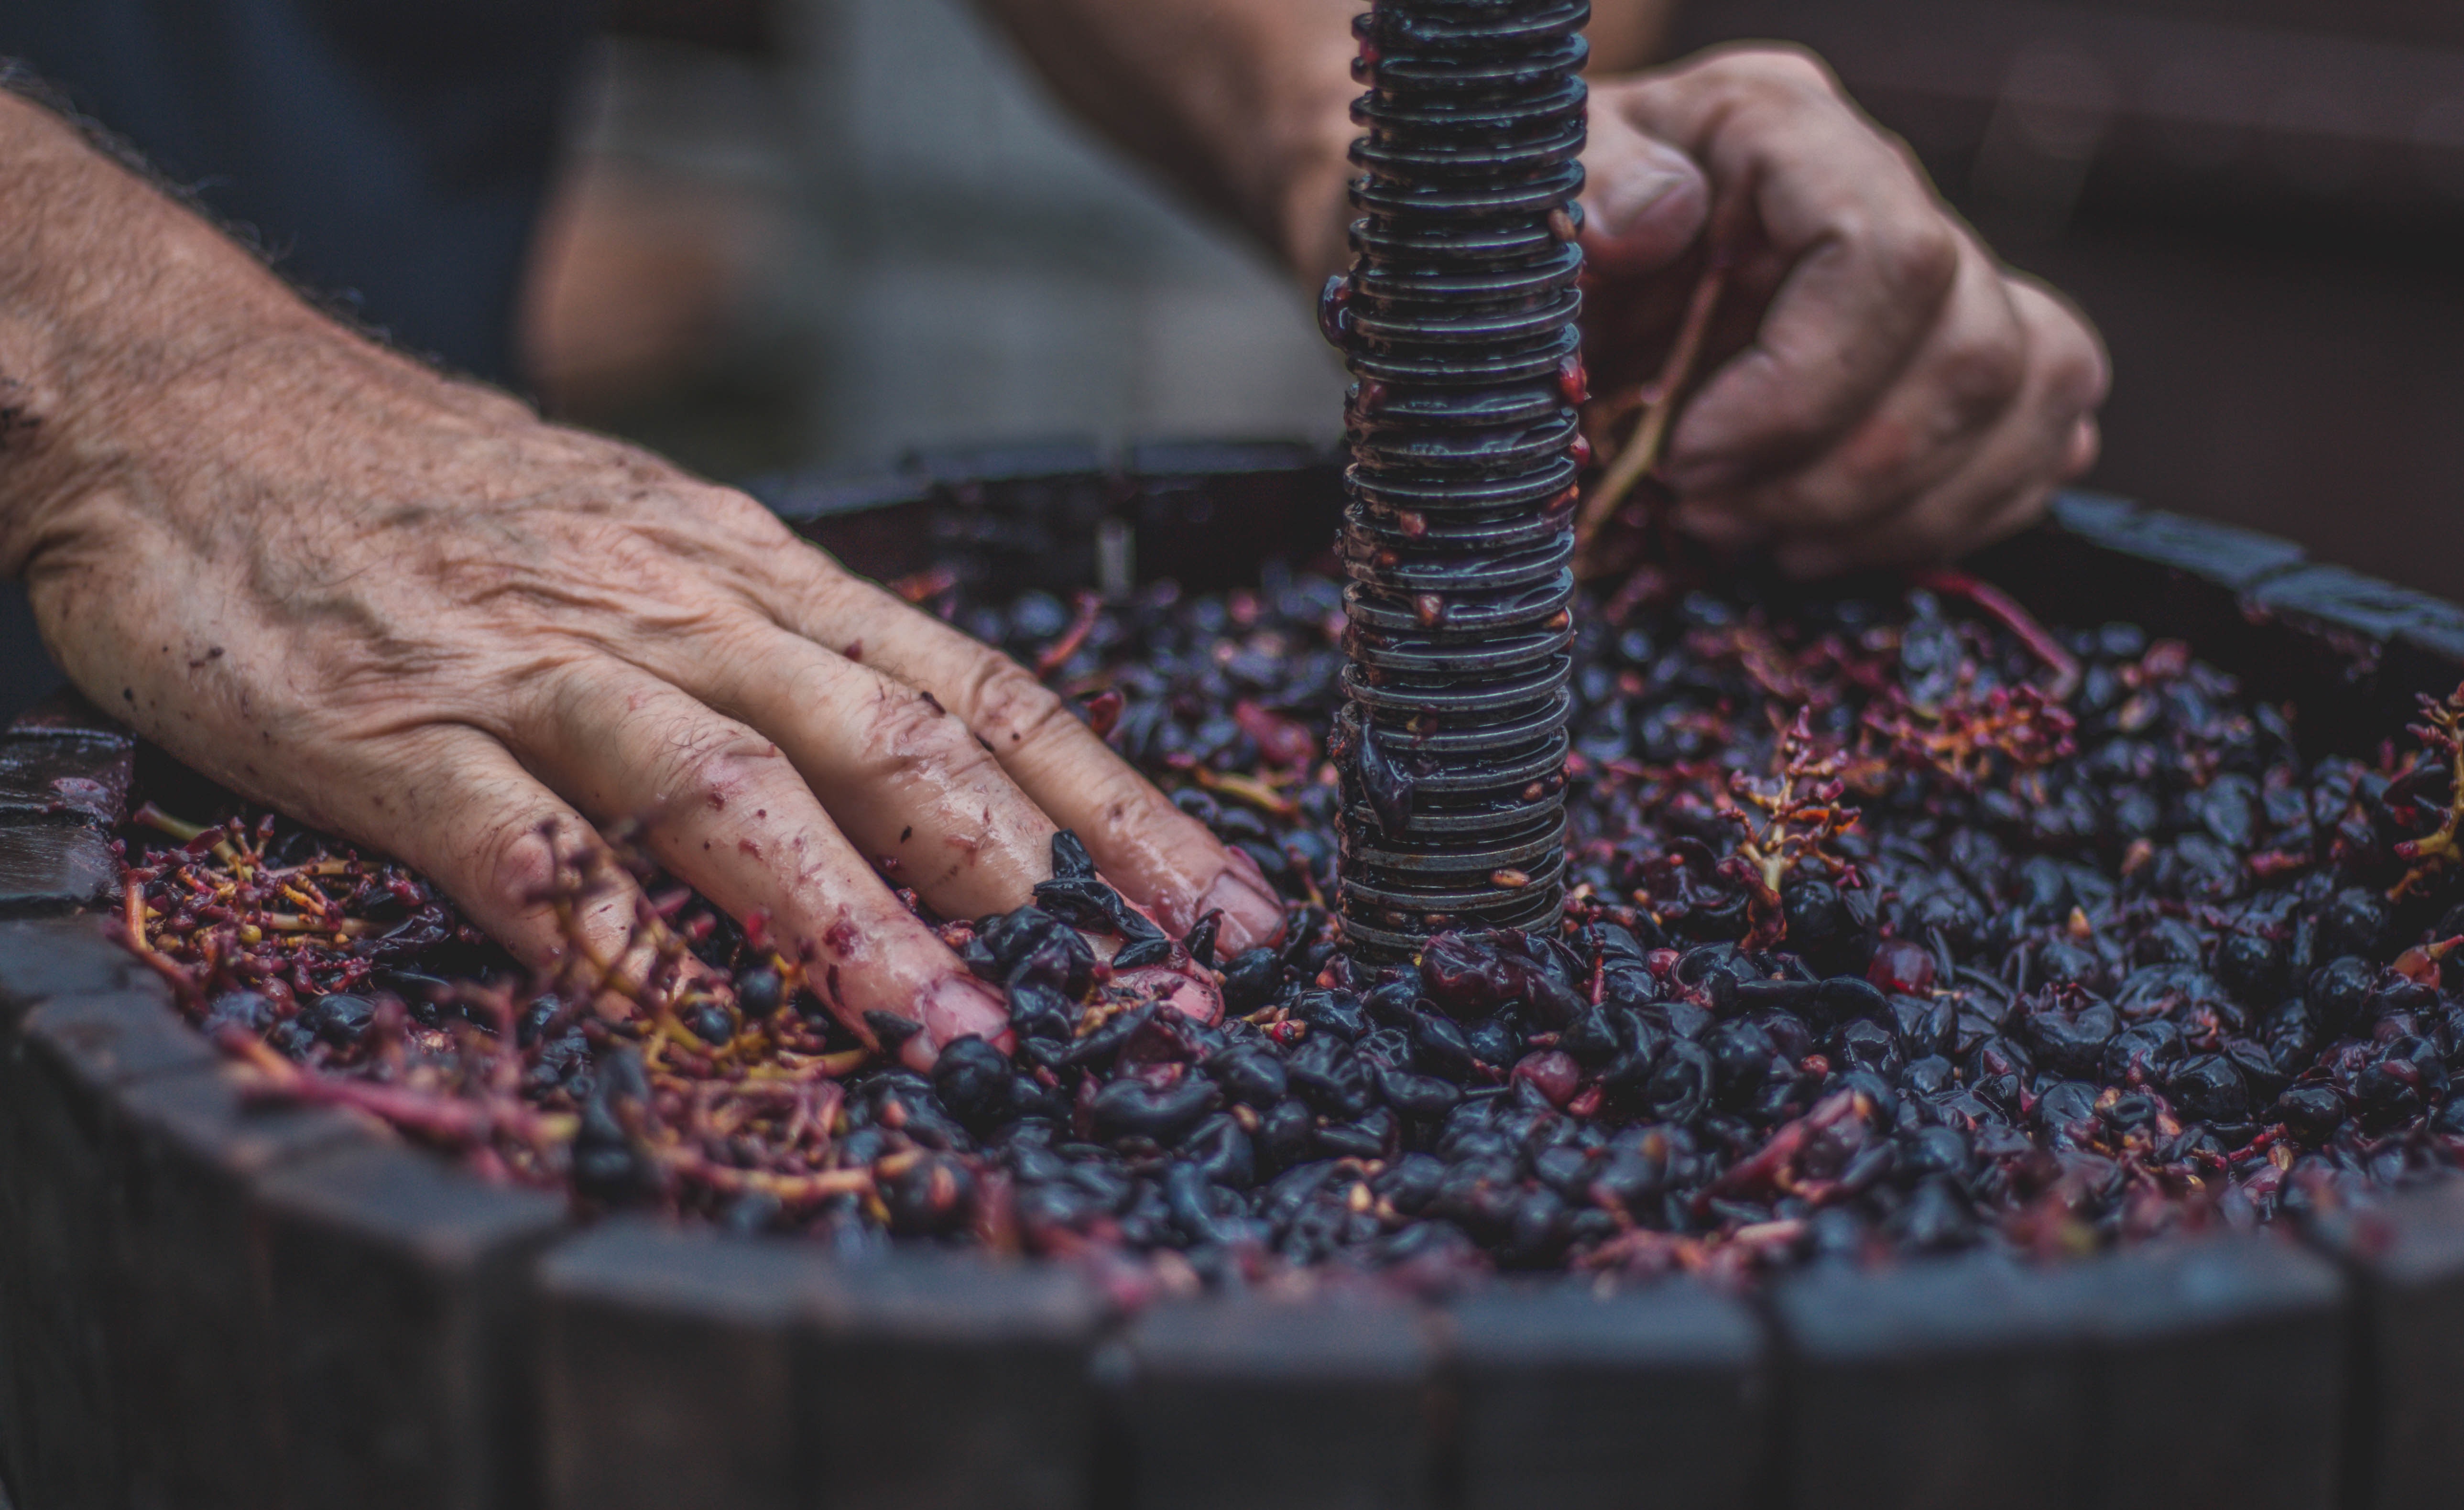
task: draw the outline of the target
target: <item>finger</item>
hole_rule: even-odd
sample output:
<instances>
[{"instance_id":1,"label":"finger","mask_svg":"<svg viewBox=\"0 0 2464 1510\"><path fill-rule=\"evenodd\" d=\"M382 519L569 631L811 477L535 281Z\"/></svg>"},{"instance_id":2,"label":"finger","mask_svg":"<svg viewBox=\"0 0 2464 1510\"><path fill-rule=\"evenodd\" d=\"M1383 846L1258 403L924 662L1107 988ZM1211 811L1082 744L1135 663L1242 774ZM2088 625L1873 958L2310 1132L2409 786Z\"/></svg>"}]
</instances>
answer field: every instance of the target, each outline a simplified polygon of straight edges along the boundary
<instances>
[{"instance_id":1,"label":"finger","mask_svg":"<svg viewBox=\"0 0 2464 1510\"><path fill-rule=\"evenodd\" d=\"M2075 301L2030 274L2006 272L2005 278L2033 347L2042 347L2052 369L2053 391L2091 418L2110 395L2112 376L2110 356L2096 326ZM2077 461L2081 472L2095 460L2094 427L2090 426L2088 451Z\"/></svg>"},{"instance_id":2,"label":"finger","mask_svg":"<svg viewBox=\"0 0 2464 1510\"><path fill-rule=\"evenodd\" d=\"M1804 581L1867 569L1948 560L2025 529L2043 516L2057 485L2046 481L2031 481L1998 497L1959 501L1929 499L1910 513L1892 537L1871 536L1800 536L1782 542L1773 553L1783 575Z\"/></svg>"},{"instance_id":3,"label":"finger","mask_svg":"<svg viewBox=\"0 0 2464 1510\"><path fill-rule=\"evenodd\" d=\"M1589 270L1618 277L1639 277L1661 271L1682 256L1700 235L1708 216L1711 190L1703 170L1683 151L1643 132L1618 111L1595 107L1584 159L1585 182L1582 242Z\"/></svg>"},{"instance_id":4,"label":"finger","mask_svg":"<svg viewBox=\"0 0 2464 1510\"><path fill-rule=\"evenodd\" d=\"M1980 247L1968 247L1954 295L1913 361L1832 447L1796 471L1705 502L1769 524L1775 531L1839 531L1898 511L1954 472L2017 399L2026 383L2030 339L2006 281Z\"/></svg>"},{"instance_id":5,"label":"finger","mask_svg":"<svg viewBox=\"0 0 2464 1510\"><path fill-rule=\"evenodd\" d=\"M1001 653L913 609L878 588L830 568L810 582L789 625L810 634L823 627L862 639L864 662L933 695L987 746L1003 770L1056 826L1076 831L1111 882L1175 933L1183 933L1210 910L1223 912L1219 947L1235 952L1280 936L1282 906L1247 856L1229 848L1185 814L1093 734L1050 689Z\"/></svg>"},{"instance_id":6,"label":"finger","mask_svg":"<svg viewBox=\"0 0 2464 1510\"><path fill-rule=\"evenodd\" d=\"M810 985L842 1020L870 1039L867 1013L885 1013L921 1024L902 1052L911 1066L929 1067L942 1043L966 1033L998 1039L1006 1030L1006 1011L995 991L972 977L951 951L893 895L831 821L776 743L631 667L608 661L575 669L552 689L539 727L523 731L524 754L551 783L602 821L639 820L653 859L736 918L766 913L781 952L802 962Z\"/></svg>"},{"instance_id":7,"label":"finger","mask_svg":"<svg viewBox=\"0 0 2464 1510\"><path fill-rule=\"evenodd\" d=\"M1998 425L1953 472L1897 514L1849 531L1805 534L1783 541L1776 554L1783 570L1801 577L1868 566L1948 558L2019 529L2038 515L2056 488L2072 478L2093 454L2093 407L2105 391L2103 358L2092 336L2067 309L2035 285L2013 280L2011 293L2032 345L2028 381Z\"/></svg>"},{"instance_id":8,"label":"finger","mask_svg":"<svg viewBox=\"0 0 2464 1510\"><path fill-rule=\"evenodd\" d=\"M1639 130L1679 146L1706 166L1716 192L1747 193L1763 235L1786 269L1750 345L1713 373L1687 407L1672 438L1666 473L1683 492L1727 492L1820 450L1869 406L1872 397L1911 360L1956 280L1960 246L1957 233L1902 147L1855 110L1821 65L1797 51L1764 49L1718 54L1618 96L1617 106Z\"/></svg>"},{"instance_id":9,"label":"finger","mask_svg":"<svg viewBox=\"0 0 2464 1510\"><path fill-rule=\"evenodd\" d=\"M2085 416L2079 421L2065 452L2063 474L2066 479L2074 479L2087 473L2101 455L2101 427L2094 416Z\"/></svg>"},{"instance_id":10,"label":"finger","mask_svg":"<svg viewBox=\"0 0 2464 1510\"><path fill-rule=\"evenodd\" d=\"M1676 529L1717 551L1734 553L1765 545L1773 538L1771 525L1738 508L1725 498L1680 498L1670 518Z\"/></svg>"},{"instance_id":11,"label":"finger","mask_svg":"<svg viewBox=\"0 0 2464 1510\"><path fill-rule=\"evenodd\" d=\"M942 916L971 918L1025 906L1037 882L1049 878L1053 822L1008 777L984 745L932 695L783 630L765 625L750 634L740 653L711 659L686 686L705 702L775 738L844 836L894 880L912 887Z\"/></svg>"},{"instance_id":12,"label":"finger","mask_svg":"<svg viewBox=\"0 0 2464 1510\"><path fill-rule=\"evenodd\" d=\"M381 848L435 882L474 923L533 969L558 970L580 949L584 971L605 970L638 987L655 962L650 945L633 937L641 893L584 819L533 777L495 738L466 726L445 724L388 737L383 745L382 777L339 780L332 785L338 830Z\"/></svg>"}]
</instances>

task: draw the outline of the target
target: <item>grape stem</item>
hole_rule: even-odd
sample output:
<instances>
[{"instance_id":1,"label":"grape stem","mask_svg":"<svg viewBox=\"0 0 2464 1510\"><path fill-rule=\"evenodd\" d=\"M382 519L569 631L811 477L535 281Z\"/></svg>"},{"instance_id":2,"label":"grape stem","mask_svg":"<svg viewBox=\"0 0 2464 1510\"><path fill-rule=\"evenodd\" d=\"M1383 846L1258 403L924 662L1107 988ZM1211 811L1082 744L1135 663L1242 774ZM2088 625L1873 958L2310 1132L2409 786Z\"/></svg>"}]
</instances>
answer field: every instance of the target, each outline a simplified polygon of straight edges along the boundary
<instances>
[{"instance_id":1,"label":"grape stem","mask_svg":"<svg viewBox=\"0 0 2464 1510\"><path fill-rule=\"evenodd\" d=\"M2033 615L2000 589L1966 572L1952 567L1913 569L1908 575L1910 585L1967 602L2018 639L2053 674L2052 685L2045 690L2050 702L2065 704L2079 688L2082 672L2078 661Z\"/></svg>"},{"instance_id":2,"label":"grape stem","mask_svg":"<svg viewBox=\"0 0 2464 1510\"><path fill-rule=\"evenodd\" d=\"M1705 266L1692 292L1676 337L1658 375L1639 391L1643 411L1635 432L1586 496L1575 524L1577 559L1588 557L1594 540L1636 485L1658 465L1681 398L1692 383L1709 323L1724 295L1735 260L1725 216L1715 216L1709 236Z\"/></svg>"}]
</instances>

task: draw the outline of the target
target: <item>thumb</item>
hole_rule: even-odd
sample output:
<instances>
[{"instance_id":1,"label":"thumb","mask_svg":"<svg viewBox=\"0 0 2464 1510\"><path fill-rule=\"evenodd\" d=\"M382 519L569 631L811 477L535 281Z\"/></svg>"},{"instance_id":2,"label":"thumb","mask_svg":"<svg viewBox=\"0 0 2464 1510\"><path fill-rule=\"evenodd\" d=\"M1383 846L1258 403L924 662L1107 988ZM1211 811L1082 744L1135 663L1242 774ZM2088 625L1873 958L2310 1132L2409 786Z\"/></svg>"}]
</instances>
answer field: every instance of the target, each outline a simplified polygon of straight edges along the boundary
<instances>
[{"instance_id":1,"label":"thumb","mask_svg":"<svg viewBox=\"0 0 2464 1510\"><path fill-rule=\"evenodd\" d=\"M1586 173L1582 242L1587 262L1600 273L1639 276L1657 272L1677 261L1703 232L1711 199L1704 169L1682 150L1641 131L1612 108L1594 111L1589 143L1583 159Z\"/></svg>"}]
</instances>

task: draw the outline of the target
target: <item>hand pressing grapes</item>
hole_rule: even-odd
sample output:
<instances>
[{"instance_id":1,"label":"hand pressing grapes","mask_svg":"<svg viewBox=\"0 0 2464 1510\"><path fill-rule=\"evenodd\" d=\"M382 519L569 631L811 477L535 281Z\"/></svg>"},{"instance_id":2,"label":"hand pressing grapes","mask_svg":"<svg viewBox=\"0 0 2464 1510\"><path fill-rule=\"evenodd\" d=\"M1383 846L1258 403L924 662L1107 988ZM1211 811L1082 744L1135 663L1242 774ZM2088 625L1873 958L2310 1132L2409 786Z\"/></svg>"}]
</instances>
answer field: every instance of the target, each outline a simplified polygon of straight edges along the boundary
<instances>
[{"instance_id":1,"label":"hand pressing grapes","mask_svg":"<svg viewBox=\"0 0 2464 1510\"><path fill-rule=\"evenodd\" d=\"M2085 471L2099 449L2095 414L2109 382L2101 345L2073 307L2034 280L2001 268L1982 243L1941 204L1902 145L1859 113L1819 62L1791 49L1749 48L1721 51L1663 71L1595 84L1586 167L1587 351L1595 393L1657 376L1707 260L1727 265L1698 383L1670 434L1661 468L1684 528L1718 544L1771 544L1783 567L1801 575L1955 556L2028 523L2057 486Z\"/></svg>"},{"instance_id":2,"label":"hand pressing grapes","mask_svg":"<svg viewBox=\"0 0 2464 1510\"><path fill-rule=\"evenodd\" d=\"M654 860L740 919L759 911L834 1010L863 1032L869 1011L921 1022L903 1053L921 1066L951 1038L1004 1031L1004 1005L893 895L879 867L949 917L1022 907L1049 872L1055 827L1075 829L1111 882L1176 933L1218 908L1227 952L1276 934L1281 908L1251 862L1172 807L1023 669L841 569L753 501L623 445L549 425L498 393L447 380L343 330L306 306L236 247L31 106L0 95L0 199L12 230L0 265L0 563L26 580L51 650L80 689L187 763L248 797L414 864L519 956L543 963L567 946L542 898L561 861L603 823L638 818ZM604 956L624 943L636 898L619 890L595 903L583 942Z\"/></svg>"}]
</instances>

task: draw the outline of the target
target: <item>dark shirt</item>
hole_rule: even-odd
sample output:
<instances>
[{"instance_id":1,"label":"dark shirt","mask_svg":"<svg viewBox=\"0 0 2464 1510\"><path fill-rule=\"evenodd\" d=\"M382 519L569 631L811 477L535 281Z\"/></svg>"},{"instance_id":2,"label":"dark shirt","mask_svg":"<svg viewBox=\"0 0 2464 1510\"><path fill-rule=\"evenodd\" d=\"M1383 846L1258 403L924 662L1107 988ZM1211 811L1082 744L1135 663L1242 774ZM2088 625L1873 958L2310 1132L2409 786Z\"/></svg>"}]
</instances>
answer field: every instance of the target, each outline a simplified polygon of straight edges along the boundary
<instances>
[{"instance_id":1,"label":"dark shirt","mask_svg":"<svg viewBox=\"0 0 2464 1510\"><path fill-rule=\"evenodd\" d=\"M570 84L598 7L589 0L0 0L0 55L23 63L83 114L136 147L165 177L196 192L207 210L253 236L289 278L402 346L475 376L517 386L515 310ZM21 589L0 587L0 720L60 682L39 645Z\"/></svg>"},{"instance_id":2,"label":"dark shirt","mask_svg":"<svg viewBox=\"0 0 2464 1510\"><path fill-rule=\"evenodd\" d=\"M409 348L495 382L515 383L515 307L569 85L597 8L587 0L0 0L0 55L23 62L105 128L131 142L171 181L194 187L210 212L252 230L285 274Z\"/></svg>"}]
</instances>

